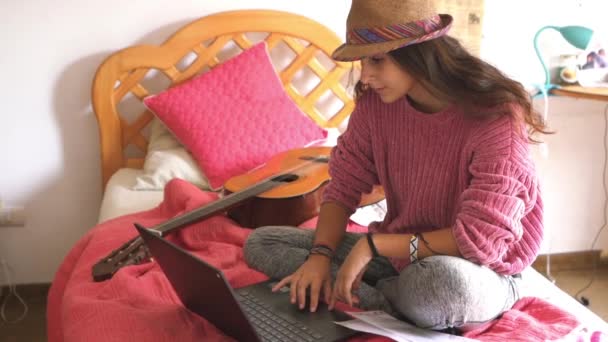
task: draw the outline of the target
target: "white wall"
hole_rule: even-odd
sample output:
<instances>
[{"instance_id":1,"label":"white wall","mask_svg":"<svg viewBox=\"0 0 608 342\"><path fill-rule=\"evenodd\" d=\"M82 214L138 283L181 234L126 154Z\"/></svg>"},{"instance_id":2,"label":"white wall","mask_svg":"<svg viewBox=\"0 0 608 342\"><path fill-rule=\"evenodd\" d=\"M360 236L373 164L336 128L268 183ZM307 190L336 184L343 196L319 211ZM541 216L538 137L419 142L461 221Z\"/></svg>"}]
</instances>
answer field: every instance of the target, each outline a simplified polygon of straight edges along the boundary
<instances>
[{"instance_id":1,"label":"white wall","mask_svg":"<svg viewBox=\"0 0 608 342\"><path fill-rule=\"evenodd\" d=\"M3 107L0 117L0 198L8 205L26 207L27 222L25 227L0 228L0 256L10 264L15 273L14 280L19 283L49 282L67 251L96 221L101 198L100 162L97 124L90 105L90 87L97 66L112 52L133 44L159 44L178 28L194 19L218 11L249 8L267 8L294 12L316 19L344 37L344 22L350 2L313 0L301 1L261 0L197 1L142 0L120 1L23 0L19 1L0 1L0 63L4 75L0 90ZM0 283L6 282L0 274Z\"/></svg>"},{"instance_id":2,"label":"white wall","mask_svg":"<svg viewBox=\"0 0 608 342\"><path fill-rule=\"evenodd\" d=\"M0 1L0 60L4 81L0 85L3 112L0 116L0 197L7 205L25 205L28 221L25 227L0 228L0 257L6 260L14 270L16 283L49 282L66 252L96 221L101 198L97 125L90 106L90 86L96 68L109 53L133 44L158 44L167 38L174 30L198 17L224 10L251 8L267 8L291 11L313 18L344 36L344 24L350 1L342 0L274 1L270 0L194 1L145 0L117 1L24 0L20 1ZM602 218L601 165L603 154L601 142L601 103L554 98L551 102L552 125L560 132L549 139L550 153L548 160L541 160L546 188L547 222L554 232L551 247L553 252L587 249L590 244L591 233L596 231ZM530 46L534 31L552 18L559 18L559 24L567 22L572 9L555 12L547 11L548 16L532 13L537 8L528 1L486 0L487 8L482 55L510 74L526 82L541 82L542 76ZM547 34L547 46L561 51L561 46ZM576 3L568 0L535 0L535 3ZM521 27L519 32L508 34L514 22ZM600 245L607 249L608 241L604 236Z\"/></svg>"},{"instance_id":3,"label":"white wall","mask_svg":"<svg viewBox=\"0 0 608 342\"><path fill-rule=\"evenodd\" d=\"M525 84L540 83L544 82L544 73L533 47L533 39L536 32L541 28L548 25L557 26L579 25L591 28L596 32L590 45L594 45L597 39L608 43L608 25L606 25L605 14L608 10L608 3L604 0L512 0L508 1L494 0L486 0L486 12L484 17L483 40L481 50L481 57L500 67L503 71ZM540 50L546 60L556 63L558 55L579 52L576 48L571 46L554 30L544 30L538 40Z\"/></svg>"},{"instance_id":4,"label":"white wall","mask_svg":"<svg viewBox=\"0 0 608 342\"><path fill-rule=\"evenodd\" d=\"M565 252L586 250L591 247L593 240L603 223L604 212L603 165L605 156L603 144L604 124L604 110L607 102L551 97L549 101L548 123L557 134L542 138L547 142L547 154L543 154L537 147L534 154L540 173L544 190L546 238L542 252ZM533 47L533 37L540 28L547 25L561 26L578 25L590 27L596 31L592 43L608 41L608 27L605 23L605 15L608 11L608 3L604 0L510 0L486 0L481 57L495 65L512 77L531 87L544 82L544 73ZM546 30L538 37L539 46L544 58L554 63L559 59L554 56L579 51L569 45L555 30ZM608 231L604 231L594 249L608 249ZM541 112L544 107L540 98L535 101L535 107Z\"/></svg>"},{"instance_id":5,"label":"white wall","mask_svg":"<svg viewBox=\"0 0 608 342\"><path fill-rule=\"evenodd\" d=\"M590 248L593 240L603 223L604 212L603 165L605 156L603 141L605 125L604 111L607 104L598 101L574 100L563 98L553 98L549 104L551 128L557 133L546 138L548 149L548 156L543 156L539 149L535 155L542 181L545 205L545 224L547 236L542 252L564 252L586 250ZM608 249L608 231L604 230L594 249Z\"/></svg>"}]
</instances>

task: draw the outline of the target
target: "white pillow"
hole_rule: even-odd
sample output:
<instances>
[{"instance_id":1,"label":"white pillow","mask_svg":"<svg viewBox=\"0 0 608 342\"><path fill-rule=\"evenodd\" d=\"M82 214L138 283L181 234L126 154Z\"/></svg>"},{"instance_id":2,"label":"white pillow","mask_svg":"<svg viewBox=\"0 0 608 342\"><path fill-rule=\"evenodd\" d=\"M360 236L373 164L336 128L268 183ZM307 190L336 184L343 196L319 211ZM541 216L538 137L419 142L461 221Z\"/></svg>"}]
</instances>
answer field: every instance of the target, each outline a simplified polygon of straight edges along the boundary
<instances>
[{"instance_id":1,"label":"white pillow","mask_svg":"<svg viewBox=\"0 0 608 342\"><path fill-rule=\"evenodd\" d=\"M150 152L146 157L144 165L144 174L137 177L133 190L163 190L166 184L173 178L179 178L187 181L205 190L209 190L209 185L207 180L190 154L182 147L172 149Z\"/></svg>"},{"instance_id":2,"label":"white pillow","mask_svg":"<svg viewBox=\"0 0 608 342\"><path fill-rule=\"evenodd\" d=\"M148 152L171 149L184 146L180 143L169 130L158 118L154 118L151 124L150 136L148 146Z\"/></svg>"},{"instance_id":3,"label":"white pillow","mask_svg":"<svg viewBox=\"0 0 608 342\"><path fill-rule=\"evenodd\" d=\"M149 140L148 152L144 161L143 174L136 178L133 190L163 190L166 184L173 178L179 178L189 182L205 190L210 190L207 179L192 156L175 138L171 133L158 119L154 119L151 125L150 142Z\"/></svg>"}]
</instances>

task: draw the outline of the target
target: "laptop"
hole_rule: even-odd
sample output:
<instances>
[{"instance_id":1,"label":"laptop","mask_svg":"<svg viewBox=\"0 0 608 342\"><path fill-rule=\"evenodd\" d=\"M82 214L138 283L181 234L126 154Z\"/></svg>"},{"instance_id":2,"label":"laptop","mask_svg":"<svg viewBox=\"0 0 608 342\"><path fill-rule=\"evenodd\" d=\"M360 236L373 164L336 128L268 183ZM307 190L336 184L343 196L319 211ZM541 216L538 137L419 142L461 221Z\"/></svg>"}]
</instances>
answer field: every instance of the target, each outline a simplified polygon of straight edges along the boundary
<instances>
[{"instance_id":1,"label":"laptop","mask_svg":"<svg viewBox=\"0 0 608 342\"><path fill-rule=\"evenodd\" d=\"M338 325L333 322L352 319L346 314L337 310L328 311L326 304L320 303L316 313L312 313L307 310L299 310L296 305L290 303L289 288L285 287L275 293L270 290L278 282L271 280L238 289L232 288L220 270L161 237L157 232L135 223L136 228L147 246L152 256L158 263L172 285L185 307L209 321L226 334L241 342L258 341L302 341L313 342L338 341L356 335L356 331Z\"/></svg>"}]
</instances>

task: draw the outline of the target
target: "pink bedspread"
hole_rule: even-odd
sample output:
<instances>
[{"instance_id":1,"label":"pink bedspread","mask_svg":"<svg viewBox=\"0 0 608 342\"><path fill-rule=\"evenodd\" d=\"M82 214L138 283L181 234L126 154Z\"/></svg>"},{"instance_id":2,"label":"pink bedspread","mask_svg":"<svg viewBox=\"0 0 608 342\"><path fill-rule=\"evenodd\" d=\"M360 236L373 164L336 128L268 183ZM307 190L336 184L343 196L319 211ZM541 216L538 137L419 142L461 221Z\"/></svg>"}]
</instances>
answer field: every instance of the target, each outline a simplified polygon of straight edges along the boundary
<instances>
[{"instance_id":1,"label":"pink bedspread","mask_svg":"<svg viewBox=\"0 0 608 342\"><path fill-rule=\"evenodd\" d=\"M166 188L163 203L154 209L117 218L98 225L84 236L71 250L58 270L49 293L47 316L49 342L67 341L227 341L231 340L211 324L184 308L157 264L149 263L124 268L115 274L111 280L100 282L92 282L91 268L98 260L137 234L132 222L138 222L148 227L153 226L177 215L188 212L218 198L216 194L203 192L186 182L174 179ZM247 267L243 259L242 246L251 230L240 227L224 216L216 216L172 234L168 238L210 263L222 269L230 283L237 288L265 280L265 275ZM524 298L500 318L466 335L484 341L521 341L552 340L572 335L581 327L575 317L551 304L536 298ZM602 334L576 334L576 340L602 340ZM371 335L360 335L352 341L386 341L383 337ZM349 230L360 230L363 228L353 224Z\"/></svg>"}]
</instances>

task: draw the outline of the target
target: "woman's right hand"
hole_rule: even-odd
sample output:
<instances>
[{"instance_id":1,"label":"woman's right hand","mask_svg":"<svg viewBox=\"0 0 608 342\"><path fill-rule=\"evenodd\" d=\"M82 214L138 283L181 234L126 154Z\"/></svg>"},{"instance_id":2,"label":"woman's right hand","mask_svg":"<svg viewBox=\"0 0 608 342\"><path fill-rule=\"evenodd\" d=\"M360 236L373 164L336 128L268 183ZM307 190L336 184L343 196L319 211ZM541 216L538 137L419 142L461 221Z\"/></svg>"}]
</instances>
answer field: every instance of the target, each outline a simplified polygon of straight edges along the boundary
<instances>
[{"instance_id":1,"label":"woman's right hand","mask_svg":"<svg viewBox=\"0 0 608 342\"><path fill-rule=\"evenodd\" d=\"M332 292L330 272L331 263L330 259L326 256L318 254L311 254L307 260L292 274L284 278L272 288L273 293L289 283L290 287L291 304L298 304L299 309L304 309L306 304L306 299L307 289L310 288L310 312L316 312L321 291L322 291L326 303L330 302Z\"/></svg>"}]
</instances>

